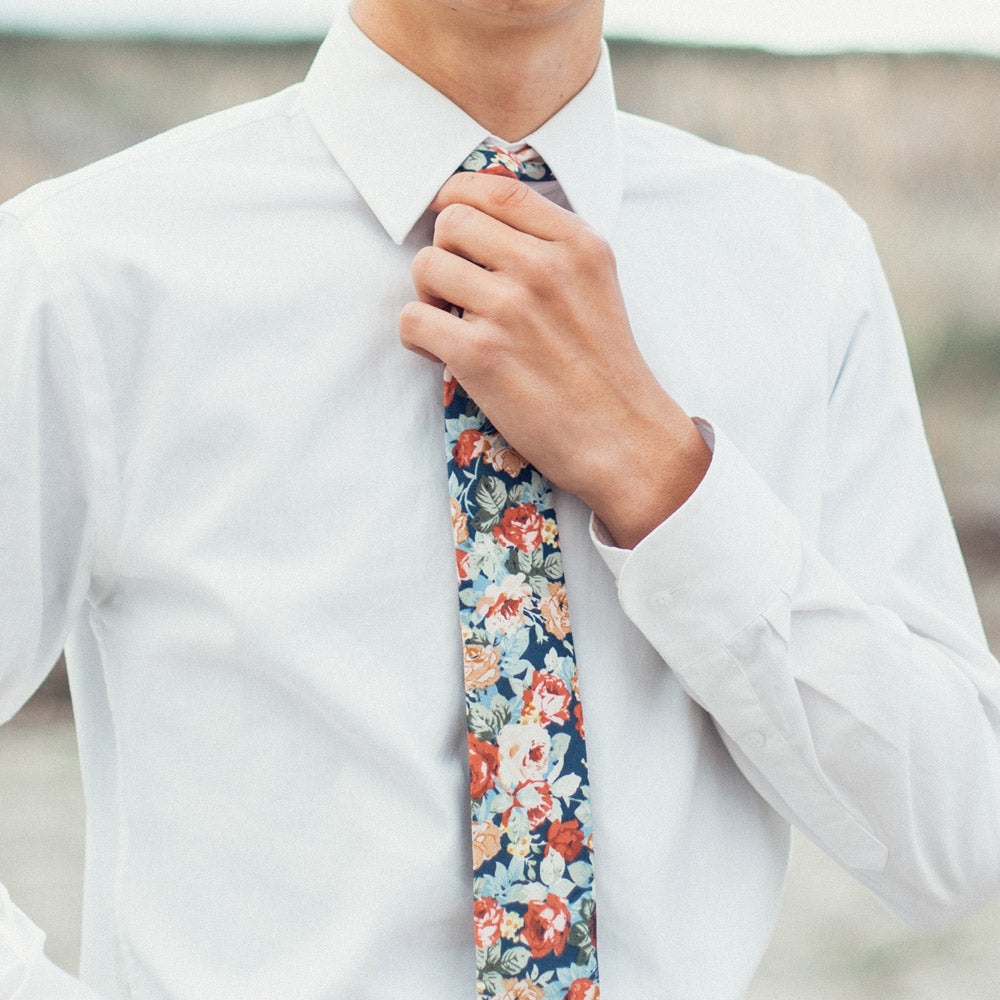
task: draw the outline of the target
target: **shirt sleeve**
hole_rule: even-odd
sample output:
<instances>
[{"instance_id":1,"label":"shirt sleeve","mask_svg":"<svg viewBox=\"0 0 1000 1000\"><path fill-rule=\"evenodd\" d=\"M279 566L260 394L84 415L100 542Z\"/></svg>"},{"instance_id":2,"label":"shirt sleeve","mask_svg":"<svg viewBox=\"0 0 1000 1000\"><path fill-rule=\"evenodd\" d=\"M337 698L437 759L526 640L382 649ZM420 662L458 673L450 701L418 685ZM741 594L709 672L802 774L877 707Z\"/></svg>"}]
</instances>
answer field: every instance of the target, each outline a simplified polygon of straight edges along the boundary
<instances>
[{"instance_id":1,"label":"shirt sleeve","mask_svg":"<svg viewBox=\"0 0 1000 1000\"><path fill-rule=\"evenodd\" d=\"M91 435L95 432L94 401L85 371L93 360L67 337L59 300L59 281L46 273L16 221L0 213L0 526L0 590L3 594L0 653L0 723L10 718L35 690L53 666L89 588L96 547L98 513L95 456ZM93 1000L95 994L47 960L42 949L44 935L13 903L0 886L0 997L21 1000Z\"/></svg>"},{"instance_id":2,"label":"shirt sleeve","mask_svg":"<svg viewBox=\"0 0 1000 1000\"><path fill-rule=\"evenodd\" d=\"M685 689L712 717L735 762L763 797L874 891L898 916L917 926L940 926L983 904L1000 885L1000 668L987 647L967 576L924 436L906 352L891 298L866 231L859 237L834 310L831 338L831 388L820 531L807 539L801 524L722 431L701 425L714 453L708 474L688 502L630 552L614 549L592 523L594 541L616 578L622 608L674 672Z\"/></svg>"}]
</instances>

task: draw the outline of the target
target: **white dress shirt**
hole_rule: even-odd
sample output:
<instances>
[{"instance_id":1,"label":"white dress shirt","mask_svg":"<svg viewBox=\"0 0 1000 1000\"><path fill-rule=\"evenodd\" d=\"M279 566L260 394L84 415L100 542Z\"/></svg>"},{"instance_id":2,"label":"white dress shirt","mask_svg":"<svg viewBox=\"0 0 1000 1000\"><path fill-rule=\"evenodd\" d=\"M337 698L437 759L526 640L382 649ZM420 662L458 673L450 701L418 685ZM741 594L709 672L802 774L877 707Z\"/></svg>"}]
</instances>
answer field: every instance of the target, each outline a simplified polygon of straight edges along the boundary
<instances>
[{"instance_id":1,"label":"white dress shirt","mask_svg":"<svg viewBox=\"0 0 1000 1000\"><path fill-rule=\"evenodd\" d=\"M42 958L39 932L5 897L0 905L0 998L471 1000L475 995L462 674L438 367L400 347L397 316L413 294L410 261L432 234L431 197L486 131L371 43L343 14L302 86L186 126L12 200L0 226L0 583L3 595L0 719L15 713L67 645L88 813L81 985ZM571 207L612 242L636 338L658 379L703 426L715 453L707 477L688 502L630 553L605 545L577 498L556 493L587 724L596 835L600 957L604 1000L734 1000L743 994L771 935L793 821L906 919L927 926L962 914L994 892L1000 870L999 670L987 647L925 442L895 312L864 226L820 183L615 110L606 53L587 88L527 140L549 162Z\"/></svg>"}]
</instances>

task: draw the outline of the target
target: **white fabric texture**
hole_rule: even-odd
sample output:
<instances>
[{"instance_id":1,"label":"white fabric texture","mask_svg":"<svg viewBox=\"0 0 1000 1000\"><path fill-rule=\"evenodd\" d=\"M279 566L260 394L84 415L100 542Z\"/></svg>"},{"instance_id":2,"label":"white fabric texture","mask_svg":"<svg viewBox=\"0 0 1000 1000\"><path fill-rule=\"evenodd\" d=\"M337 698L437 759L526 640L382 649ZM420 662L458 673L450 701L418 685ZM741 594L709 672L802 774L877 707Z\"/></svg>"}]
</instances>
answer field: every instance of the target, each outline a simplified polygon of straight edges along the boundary
<instances>
[{"instance_id":1,"label":"white fabric texture","mask_svg":"<svg viewBox=\"0 0 1000 1000\"><path fill-rule=\"evenodd\" d=\"M342 14L303 85L181 128L8 202L0 224L0 585L4 595L0 719L14 714L67 646L88 811L82 986L61 975L40 955L38 933L5 897L0 905L0 998L214 998L470 1000L475 995L462 679L448 495L443 459L440 368L400 347L397 316L413 293L409 264L432 234L431 197L486 131L369 42ZM708 476L688 502L630 553L613 548L578 499L556 493L587 728L595 819L602 988L606 1000L735 1000L743 994L772 931L794 822L911 923L932 926L967 912L996 890L1000 868L999 667L988 651L924 437L896 316L865 226L822 184L615 110L606 52L589 86L527 141L555 171L567 203L612 243L636 339L659 380L701 424L715 452Z\"/></svg>"}]
</instances>

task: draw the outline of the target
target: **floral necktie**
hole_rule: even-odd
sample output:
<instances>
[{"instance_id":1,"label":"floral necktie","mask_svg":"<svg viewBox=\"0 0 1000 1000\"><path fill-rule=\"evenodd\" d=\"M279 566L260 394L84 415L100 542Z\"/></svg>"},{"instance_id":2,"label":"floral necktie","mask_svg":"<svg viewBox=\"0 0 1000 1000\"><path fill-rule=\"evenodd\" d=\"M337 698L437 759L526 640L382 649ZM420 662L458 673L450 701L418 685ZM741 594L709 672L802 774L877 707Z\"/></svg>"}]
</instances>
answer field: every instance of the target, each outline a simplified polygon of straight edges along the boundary
<instances>
[{"instance_id":1,"label":"floral necktie","mask_svg":"<svg viewBox=\"0 0 1000 1000\"><path fill-rule=\"evenodd\" d=\"M593 842L584 730L558 536L549 483L507 444L446 368L444 394L449 483L457 565L468 728L475 935L479 996L501 1000L596 1000L599 996L592 858ZM550 169L527 146L514 153L481 144L458 169L499 173L530 181L553 180Z\"/></svg>"}]
</instances>

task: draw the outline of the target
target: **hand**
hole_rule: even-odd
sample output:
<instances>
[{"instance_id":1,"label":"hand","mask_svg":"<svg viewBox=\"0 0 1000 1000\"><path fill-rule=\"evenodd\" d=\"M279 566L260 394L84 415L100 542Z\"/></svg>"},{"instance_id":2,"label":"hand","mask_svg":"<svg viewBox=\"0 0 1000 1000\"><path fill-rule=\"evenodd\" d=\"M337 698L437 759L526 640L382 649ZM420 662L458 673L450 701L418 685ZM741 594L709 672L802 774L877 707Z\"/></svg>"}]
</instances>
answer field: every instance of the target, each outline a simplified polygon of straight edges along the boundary
<instances>
[{"instance_id":1,"label":"hand","mask_svg":"<svg viewBox=\"0 0 1000 1000\"><path fill-rule=\"evenodd\" d=\"M658 383L635 345L619 285L614 257L608 245L581 220L517 180L493 175L462 173L449 178L430 207L438 213L433 244L417 253L412 269L419 301L408 303L400 317L402 344L423 356L443 362L507 440L550 481L587 502L622 547L632 547L685 501L706 471L711 455L694 424Z\"/></svg>"}]
</instances>

